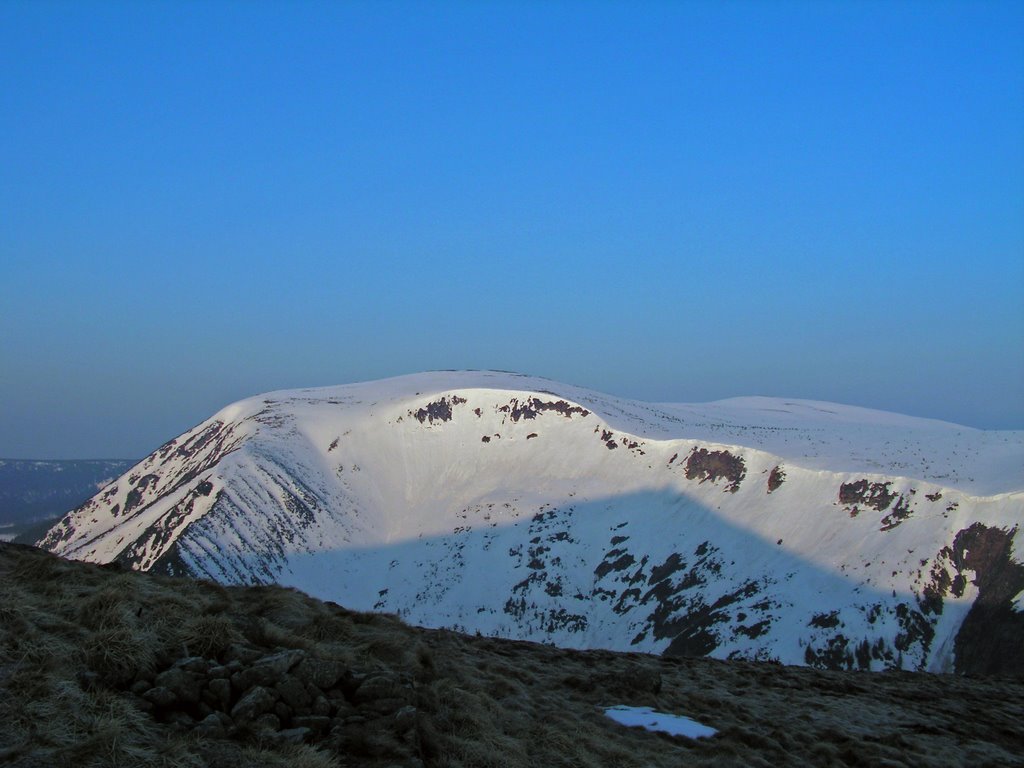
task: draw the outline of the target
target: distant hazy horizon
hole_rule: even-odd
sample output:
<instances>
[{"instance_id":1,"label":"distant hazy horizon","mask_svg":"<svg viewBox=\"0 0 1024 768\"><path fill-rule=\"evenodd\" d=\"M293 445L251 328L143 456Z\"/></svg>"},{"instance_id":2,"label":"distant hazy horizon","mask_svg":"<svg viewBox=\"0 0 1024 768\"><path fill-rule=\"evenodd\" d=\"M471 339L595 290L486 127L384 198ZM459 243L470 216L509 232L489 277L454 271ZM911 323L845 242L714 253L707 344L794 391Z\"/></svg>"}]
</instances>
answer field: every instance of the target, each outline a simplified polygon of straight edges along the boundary
<instances>
[{"instance_id":1,"label":"distant hazy horizon","mask_svg":"<svg viewBox=\"0 0 1024 768\"><path fill-rule=\"evenodd\" d=\"M519 3L131 3L9 2L0 8L0 458L138 458L235 400L276 389L342 384L434 369L511 369L637 400L698 402L748 395L784 396L857 405L992 429L1024 429L1024 8L1012 2Z\"/></svg>"}]
</instances>

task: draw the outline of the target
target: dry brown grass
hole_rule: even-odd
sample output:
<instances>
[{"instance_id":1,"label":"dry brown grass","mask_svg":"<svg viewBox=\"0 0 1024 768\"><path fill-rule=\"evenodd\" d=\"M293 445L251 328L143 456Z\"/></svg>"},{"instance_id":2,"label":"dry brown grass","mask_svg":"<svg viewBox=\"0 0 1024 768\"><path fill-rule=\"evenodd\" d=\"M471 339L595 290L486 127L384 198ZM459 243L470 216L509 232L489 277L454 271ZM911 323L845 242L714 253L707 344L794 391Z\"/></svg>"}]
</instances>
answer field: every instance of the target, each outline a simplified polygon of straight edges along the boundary
<instances>
[{"instance_id":1,"label":"dry brown grass","mask_svg":"<svg viewBox=\"0 0 1024 768\"><path fill-rule=\"evenodd\" d=\"M266 766L305 768L399 765L462 768L667 768L671 766L821 766L1024 765L1024 682L1011 680L958 678L907 673L830 673L808 669L702 659L667 660L643 655L576 651L406 627L393 617L354 613L281 587L229 588L203 582L169 579L65 562L35 550L0 545L0 764L35 768L124 766L176 768ZM396 672L413 683L417 710L413 746L371 722L339 743L326 738L314 745L280 746L250 732L235 739L201 739L155 720L124 690L130 681L188 655L217 658L242 646L263 652L296 647L323 659L340 660L355 673ZM602 715L604 707L619 704L642 705L685 714L720 730L716 737L695 741L620 727Z\"/></svg>"}]
</instances>

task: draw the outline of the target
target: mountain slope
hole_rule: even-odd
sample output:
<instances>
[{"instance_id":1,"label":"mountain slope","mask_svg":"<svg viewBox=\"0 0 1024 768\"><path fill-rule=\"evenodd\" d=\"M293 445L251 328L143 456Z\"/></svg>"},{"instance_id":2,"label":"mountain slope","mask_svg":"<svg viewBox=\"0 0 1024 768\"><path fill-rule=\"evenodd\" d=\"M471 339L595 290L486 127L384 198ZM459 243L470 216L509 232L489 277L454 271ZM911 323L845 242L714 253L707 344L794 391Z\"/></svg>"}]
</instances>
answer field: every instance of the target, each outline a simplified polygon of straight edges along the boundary
<instances>
[{"instance_id":1,"label":"mountain slope","mask_svg":"<svg viewBox=\"0 0 1024 768\"><path fill-rule=\"evenodd\" d=\"M157 451L49 531L41 545L64 556L171 573L190 573L229 583L280 582L356 608L394 611L413 623L584 647L783 661L829 667L904 668L977 672L1021 669L1023 569L1017 534L1024 513L1022 433L988 433L948 424L823 403L752 398L694 406L652 405L613 398L545 380L492 372L444 372L327 389L279 392L235 403Z\"/></svg>"},{"instance_id":2,"label":"mountain slope","mask_svg":"<svg viewBox=\"0 0 1024 768\"><path fill-rule=\"evenodd\" d=\"M7 660L0 669L0 763L6 766L147 767L416 768L465 768L484 766L565 768L722 766L1007 766L1024 764L1024 726L1019 713L1024 681L900 673L870 675L763 664L575 650L410 627L388 615L359 613L277 586L229 587L62 560L32 548L0 544L0 657ZM693 740L618 725L604 713L619 704L687 716L718 731L713 737Z\"/></svg>"}]
</instances>

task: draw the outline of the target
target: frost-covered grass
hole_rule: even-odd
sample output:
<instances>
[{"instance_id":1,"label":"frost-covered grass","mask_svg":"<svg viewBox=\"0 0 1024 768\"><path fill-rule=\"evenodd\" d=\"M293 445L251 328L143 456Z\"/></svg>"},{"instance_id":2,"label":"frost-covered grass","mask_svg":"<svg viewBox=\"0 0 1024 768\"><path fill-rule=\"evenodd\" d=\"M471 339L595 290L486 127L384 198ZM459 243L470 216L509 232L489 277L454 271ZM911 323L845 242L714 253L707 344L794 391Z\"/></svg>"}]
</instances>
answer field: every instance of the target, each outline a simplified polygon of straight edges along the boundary
<instances>
[{"instance_id":1,"label":"frost-covered grass","mask_svg":"<svg viewBox=\"0 0 1024 768\"><path fill-rule=\"evenodd\" d=\"M1024 693L1022 681L980 680L911 673L834 673L776 665L585 651L412 628L387 615L355 613L280 587L225 588L211 583L171 579L64 561L29 548L0 544L0 764L26 767L87 766L273 766L305 768L352 766L564 768L705 766L864 765L1018 765L1024 739L1019 709ZM414 729L399 741L387 719L367 716L342 742L326 733L298 746L276 746L243 729L231 738L202 738L158 721L141 706L127 683L187 655L223 658L228 649L241 647L261 654L289 648L341 662L356 675L395 673L411 680L416 711ZM718 732L698 740L619 725L604 713L611 707L684 714Z\"/></svg>"}]
</instances>

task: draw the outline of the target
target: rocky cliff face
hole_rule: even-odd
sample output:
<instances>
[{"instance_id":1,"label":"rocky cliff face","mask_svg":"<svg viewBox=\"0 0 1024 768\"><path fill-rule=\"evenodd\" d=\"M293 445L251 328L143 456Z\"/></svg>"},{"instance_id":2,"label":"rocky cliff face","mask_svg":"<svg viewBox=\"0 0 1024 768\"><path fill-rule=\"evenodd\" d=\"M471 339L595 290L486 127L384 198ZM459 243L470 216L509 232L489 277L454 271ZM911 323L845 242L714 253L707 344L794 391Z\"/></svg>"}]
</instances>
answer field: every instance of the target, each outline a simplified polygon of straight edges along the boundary
<instances>
[{"instance_id":1,"label":"rocky cliff face","mask_svg":"<svg viewBox=\"0 0 1024 768\"><path fill-rule=\"evenodd\" d=\"M763 660L836 668L902 668L965 672L1020 669L1022 561L1016 541L1024 503L1015 475L1003 473L1007 455L1024 455L1021 433L993 433L828 404L755 399L696 406L653 406L510 374L448 372L343 387L277 393L236 403L160 449L50 530L41 545L69 557L237 583L280 582L356 608L396 612L411 622L562 645Z\"/></svg>"}]
</instances>

